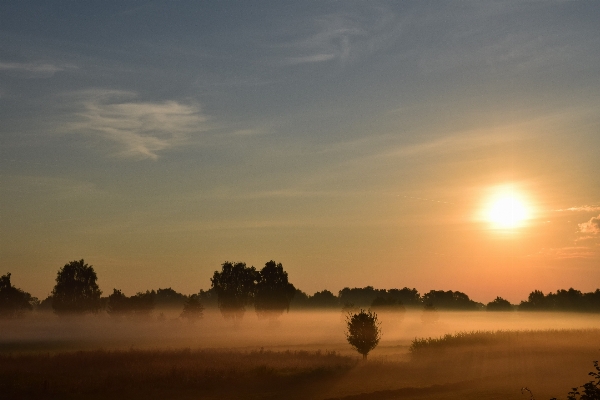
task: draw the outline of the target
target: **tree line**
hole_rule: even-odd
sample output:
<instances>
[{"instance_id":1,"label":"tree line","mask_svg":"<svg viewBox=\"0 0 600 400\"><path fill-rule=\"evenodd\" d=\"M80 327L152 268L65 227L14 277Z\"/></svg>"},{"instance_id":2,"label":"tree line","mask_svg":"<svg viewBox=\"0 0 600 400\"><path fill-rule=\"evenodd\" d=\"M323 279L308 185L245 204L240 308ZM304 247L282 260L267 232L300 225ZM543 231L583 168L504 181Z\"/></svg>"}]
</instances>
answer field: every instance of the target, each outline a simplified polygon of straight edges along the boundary
<instances>
[{"instance_id":1,"label":"tree line","mask_svg":"<svg viewBox=\"0 0 600 400\"><path fill-rule=\"evenodd\" d=\"M110 295L103 297L97 283L97 275L92 266L87 264L82 259L69 262L58 270L55 285L51 293L45 300L41 301L11 284L11 273L0 276L0 318L16 318L34 309L51 310L60 315L105 312L114 317L129 316L147 316L156 308L176 308L183 310L180 317L192 320L201 318L206 307L217 307L225 318L233 320L236 325L242 319L248 308L253 308L259 318L274 319L291 309L329 308L349 311L361 308L383 311L403 311L407 308L422 308L426 310L555 311L600 312L600 289L586 294L572 288L545 294L538 290L531 292L527 300L515 305L500 297L486 304L473 301L464 293L457 291L430 290L422 295L414 288L390 289L376 289L371 286L360 288L343 288L337 295L327 290L308 295L290 283L282 264L271 260L260 270L243 262L224 262L211 278L211 289L187 296L169 288L139 292L130 297L115 287Z\"/></svg>"}]
</instances>

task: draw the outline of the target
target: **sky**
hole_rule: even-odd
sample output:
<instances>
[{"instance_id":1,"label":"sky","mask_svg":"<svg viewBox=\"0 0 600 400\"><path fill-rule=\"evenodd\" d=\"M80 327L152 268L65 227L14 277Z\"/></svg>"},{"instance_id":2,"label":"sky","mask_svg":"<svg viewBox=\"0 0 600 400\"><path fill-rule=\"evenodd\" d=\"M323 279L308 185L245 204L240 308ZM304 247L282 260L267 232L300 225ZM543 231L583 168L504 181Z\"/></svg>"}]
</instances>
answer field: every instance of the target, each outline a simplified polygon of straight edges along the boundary
<instances>
[{"instance_id":1,"label":"sky","mask_svg":"<svg viewBox=\"0 0 600 400\"><path fill-rule=\"evenodd\" d=\"M293 285L310 294L326 289L335 293L344 287L417 288L422 294L430 290L458 290L483 303L500 296L518 304L533 290L552 291L573 287L587 293L600 285L600 2L547 0L375 1L101 1L0 1L0 273L11 272L13 284L43 299L52 291L57 271L69 261L83 259L98 273L98 284L106 295L116 288L129 295L142 290L170 287L187 295L210 287L210 278L224 261L242 261L259 269L270 259L282 263ZM489 208L505 197L526 211L515 223L498 226Z\"/></svg>"}]
</instances>

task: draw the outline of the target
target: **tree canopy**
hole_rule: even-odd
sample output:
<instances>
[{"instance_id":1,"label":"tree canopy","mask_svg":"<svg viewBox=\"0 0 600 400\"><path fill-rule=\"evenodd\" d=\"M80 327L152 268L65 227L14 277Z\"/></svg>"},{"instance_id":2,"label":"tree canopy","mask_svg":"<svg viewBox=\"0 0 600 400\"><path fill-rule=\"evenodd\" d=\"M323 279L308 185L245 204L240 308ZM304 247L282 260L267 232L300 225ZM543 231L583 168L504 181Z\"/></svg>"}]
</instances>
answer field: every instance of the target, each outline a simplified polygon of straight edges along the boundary
<instances>
[{"instance_id":1,"label":"tree canopy","mask_svg":"<svg viewBox=\"0 0 600 400\"><path fill-rule=\"evenodd\" d=\"M272 260L265 264L259 273L259 278L256 287L255 299L254 303L257 314L262 317L273 317L281 314L285 311L289 310L290 303L295 294L296 290L294 286L288 280L288 274L283 269L283 265Z\"/></svg>"},{"instance_id":2,"label":"tree canopy","mask_svg":"<svg viewBox=\"0 0 600 400\"><path fill-rule=\"evenodd\" d=\"M405 311L405 307L403 306L402 302L393 297L389 296L385 297L381 296L376 298L375 298L371 304L371 309L375 311L382 312L388 311L401 312Z\"/></svg>"},{"instance_id":3,"label":"tree canopy","mask_svg":"<svg viewBox=\"0 0 600 400\"><path fill-rule=\"evenodd\" d=\"M351 303L363 307L368 307L372 305L373 301L377 298L395 299L395 301L407 306L417 306L421 304L421 299L419 293L415 288L411 289L407 287L400 289L376 289L371 286L367 286L362 288L350 288L346 287L339 291L339 299L341 304Z\"/></svg>"},{"instance_id":4,"label":"tree canopy","mask_svg":"<svg viewBox=\"0 0 600 400\"><path fill-rule=\"evenodd\" d=\"M150 291L136 293L134 296L128 297L121 292L121 290L113 289L113 293L108 298L107 313L112 316L132 315L141 316L147 316L154 310L156 293L154 290Z\"/></svg>"},{"instance_id":5,"label":"tree canopy","mask_svg":"<svg viewBox=\"0 0 600 400\"><path fill-rule=\"evenodd\" d=\"M470 299L469 296L461 292L455 291L432 290L425 294L424 294L422 299L423 303L432 305L438 309L451 309L470 310L474 310L484 306Z\"/></svg>"},{"instance_id":6,"label":"tree canopy","mask_svg":"<svg viewBox=\"0 0 600 400\"><path fill-rule=\"evenodd\" d=\"M500 297L496 297L493 301L488 303L486 306L486 310L489 311L513 311L513 307L510 302Z\"/></svg>"},{"instance_id":7,"label":"tree canopy","mask_svg":"<svg viewBox=\"0 0 600 400\"><path fill-rule=\"evenodd\" d=\"M52 292L52 306L55 312L59 314L76 313L96 312L101 308L100 300L101 292L96 282L97 276L92 266L87 264L82 259L78 261L72 261L65 265L57 272L56 283Z\"/></svg>"},{"instance_id":8,"label":"tree canopy","mask_svg":"<svg viewBox=\"0 0 600 400\"><path fill-rule=\"evenodd\" d=\"M212 287L216 291L218 298L218 306L223 316L227 319L232 319L237 322L242 319L245 312L245 307L252 303L256 290L256 285L260 278L259 272L253 267L247 267L245 263L241 262L223 262L221 272L215 271L211 279Z\"/></svg>"},{"instance_id":9,"label":"tree canopy","mask_svg":"<svg viewBox=\"0 0 600 400\"><path fill-rule=\"evenodd\" d=\"M562 289L558 290L554 293L550 292L546 295L541 291L535 290L529 294L527 301L522 301L519 306L519 310L528 311L572 311L595 312L600 312L600 288L593 292L585 293L575 289L571 288L567 290Z\"/></svg>"},{"instance_id":10,"label":"tree canopy","mask_svg":"<svg viewBox=\"0 0 600 400\"><path fill-rule=\"evenodd\" d=\"M0 277L0 318L12 318L22 316L27 311L33 310L33 304L37 302L37 299L21 289L12 286L10 279L12 273L8 273Z\"/></svg>"},{"instance_id":11,"label":"tree canopy","mask_svg":"<svg viewBox=\"0 0 600 400\"><path fill-rule=\"evenodd\" d=\"M201 296L198 294L192 294L187 300L184 304L183 310L180 317L186 319L191 322L195 321L202 318L203 316L204 307L201 300Z\"/></svg>"},{"instance_id":12,"label":"tree canopy","mask_svg":"<svg viewBox=\"0 0 600 400\"><path fill-rule=\"evenodd\" d=\"M367 354L377 346L381 338L381 333L380 324L377 319L377 314L370 311L365 311L361 309L360 312L353 314L348 314L346 321L347 327L346 338L350 345L356 349L359 353L363 355L363 359L367 359Z\"/></svg>"}]
</instances>

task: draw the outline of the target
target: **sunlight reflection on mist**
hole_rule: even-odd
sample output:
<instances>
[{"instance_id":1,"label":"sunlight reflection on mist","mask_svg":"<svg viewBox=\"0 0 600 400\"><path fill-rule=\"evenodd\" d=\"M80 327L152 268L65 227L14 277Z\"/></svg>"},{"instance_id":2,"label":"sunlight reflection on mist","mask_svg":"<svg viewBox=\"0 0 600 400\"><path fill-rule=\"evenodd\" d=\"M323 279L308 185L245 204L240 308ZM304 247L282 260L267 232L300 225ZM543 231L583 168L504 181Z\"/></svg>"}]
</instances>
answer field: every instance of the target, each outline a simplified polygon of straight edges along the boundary
<instances>
[{"instance_id":1,"label":"sunlight reflection on mist","mask_svg":"<svg viewBox=\"0 0 600 400\"><path fill-rule=\"evenodd\" d=\"M37 313L21 320L6 321L0 322L0 351L31 350L42 347L46 350L69 350L99 348L215 348L244 349L261 348L277 350L291 349L302 350L333 350L346 354L355 354L346 342L344 334L345 325L342 313L338 311L293 311L280 317L276 322L260 320L252 313L247 314L239 327L235 327L216 311L209 310L203 319L194 324L179 319L176 312L165 312L161 318L155 315L145 319L116 319L103 314L69 318L60 318L50 313ZM423 323L421 310L410 310L405 313L380 313L379 318L382 323L383 336L379 347L373 351L374 357L385 348L395 348L398 354L407 354L410 342L417 337L433 337L460 331L485 330L526 330L600 328L600 321L595 314L515 312L498 313L484 312L439 312L439 319L433 323Z\"/></svg>"}]
</instances>

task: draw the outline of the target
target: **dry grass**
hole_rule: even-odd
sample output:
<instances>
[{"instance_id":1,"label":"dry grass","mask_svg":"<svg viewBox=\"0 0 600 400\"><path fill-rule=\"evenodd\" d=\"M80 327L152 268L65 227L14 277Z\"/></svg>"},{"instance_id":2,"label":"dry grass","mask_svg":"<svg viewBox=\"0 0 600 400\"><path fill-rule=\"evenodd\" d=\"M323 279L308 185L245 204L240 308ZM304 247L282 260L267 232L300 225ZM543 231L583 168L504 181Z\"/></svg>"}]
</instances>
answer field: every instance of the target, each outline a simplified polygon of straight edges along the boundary
<instances>
[{"instance_id":1,"label":"dry grass","mask_svg":"<svg viewBox=\"0 0 600 400\"><path fill-rule=\"evenodd\" d=\"M282 395L290 389L301 387L309 381L313 387L321 381L335 379L355 365L357 360L330 352L290 352L253 351L249 352L182 349L178 350L83 351L52 354L29 354L0 356L0 393L11 398L186 398L200 395L204 398L233 396L242 392L259 394L272 393Z\"/></svg>"},{"instance_id":2,"label":"dry grass","mask_svg":"<svg viewBox=\"0 0 600 400\"><path fill-rule=\"evenodd\" d=\"M409 350L413 355L434 351L438 352L450 348L461 346L476 346L480 345L487 346L503 344L507 344L522 345L526 344L530 346L541 343L546 343L550 339L553 343L562 342L569 342L573 340L581 341L587 339L591 343L598 339L600 331L596 329L586 329L570 330L566 329L556 330L552 329L550 330L536 330L514 331L499 330L497 331L481 331L459 332L452 334L446 334L437 338L415 338L411 343Z\"/></svg>"}]
</instances>

